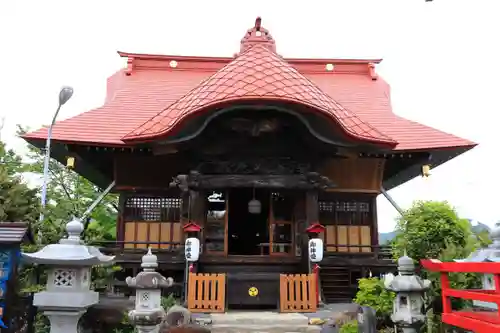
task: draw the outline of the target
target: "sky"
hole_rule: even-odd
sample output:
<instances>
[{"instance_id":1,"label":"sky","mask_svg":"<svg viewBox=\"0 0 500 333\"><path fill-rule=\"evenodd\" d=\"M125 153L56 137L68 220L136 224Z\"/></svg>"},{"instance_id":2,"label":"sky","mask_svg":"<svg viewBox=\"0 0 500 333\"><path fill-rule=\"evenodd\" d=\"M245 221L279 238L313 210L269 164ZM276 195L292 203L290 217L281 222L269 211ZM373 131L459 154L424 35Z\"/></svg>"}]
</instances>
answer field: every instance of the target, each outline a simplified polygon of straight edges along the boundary
<instances>
[{"instance_id":1,"label":"sky","mask_svg":"<svg viewBox=\"0 0 500 333\"><path fill-rule=\"evenodd\" d=\"M56 108L59 89L64 85L71 85L75 91L73 98L63 107L59 119L65 119L103 104L107 77L126 64L115 51L202 56L232 56L239 48L239 41L248 28L252 27L257 16L261 16L263 26L269 30L276 41L278 53L286 57L327 58L384 58L383 62L377 66L377 73L391 84L393 109L396 114L480 143L478 147L433 170L430 179L417 178L389 192L399 205L406 209L415 200L446 200L456 207L461 216L493 225L499 218L496 188L500 187L500 177L496 177L497 149L500 133L497 121L499 111L500 49L498 42L500 2L492 0L433 0L313 0L235 1L211 0L159 1L95 0L80 1L36 0L1 0L0 5L0 116L6 120L1 135L9 146L21 152L25 149L23 141L15 137L16 125L28 126L33 129L49 123ZM378 199L379 230L384 232L393 230L398 211L381 195Z\"/></svg>"}]
</instances>

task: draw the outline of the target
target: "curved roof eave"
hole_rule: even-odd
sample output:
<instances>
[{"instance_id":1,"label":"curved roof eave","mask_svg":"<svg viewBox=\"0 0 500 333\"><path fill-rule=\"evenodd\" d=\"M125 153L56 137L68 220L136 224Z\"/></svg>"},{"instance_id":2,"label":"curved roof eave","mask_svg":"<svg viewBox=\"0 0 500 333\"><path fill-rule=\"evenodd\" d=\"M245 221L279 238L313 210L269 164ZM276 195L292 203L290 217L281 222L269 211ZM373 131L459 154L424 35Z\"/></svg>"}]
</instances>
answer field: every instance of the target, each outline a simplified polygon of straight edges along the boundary
<instances>
[{"instance_id":1,"label":"curved roof eave","mask_svg":"<svg viewBox=\"0 0 500 333\"><path fill-rule=\"evenodd\" d=\"M364 135L353 131L337 118L333 116L328 112L306 102L299 100L288 98L267 97L257 96L251 97L247 96L244 98L235 98L218 101L212 103L189 111L179 117L175 118L170 127L164 129L153 133L142 135L133 135L134 132L128 134L121 140L126 143L142 143L156 140L176 132L187 120L200 114L201 113L216 109L223 105L235 105L247 102L252 102L256 101L266 103L280 102L288 103L292 103L297 105L306 107L328 117L338 125L344 134L353 139L372 144L387 146L393 149L398 143L381 132L379 137L372 135ZM372 127L365 124L367 131L378 132Z\"/></svg>"},{"instance_id":2,"label":"curved roof eave","mask_svg":"<svg viewBox=\"0 0 500 333\"><path fill-rule=\"evenodd\" d=\"M167 134L183 119L200 111L221 103L236 102L244 100L262 100L283 101L301 104L323 112L339 124L346 134L360 140L381 144L395 146L397 142L366 122L357 114L348 110L323 91L274 52L274 43L269 46L262 44L252 44L246 47L241 54L228 64L216 72L175 102L122 138L123 142L137 142L151 140Z\"/></svg>"}]
</instances>

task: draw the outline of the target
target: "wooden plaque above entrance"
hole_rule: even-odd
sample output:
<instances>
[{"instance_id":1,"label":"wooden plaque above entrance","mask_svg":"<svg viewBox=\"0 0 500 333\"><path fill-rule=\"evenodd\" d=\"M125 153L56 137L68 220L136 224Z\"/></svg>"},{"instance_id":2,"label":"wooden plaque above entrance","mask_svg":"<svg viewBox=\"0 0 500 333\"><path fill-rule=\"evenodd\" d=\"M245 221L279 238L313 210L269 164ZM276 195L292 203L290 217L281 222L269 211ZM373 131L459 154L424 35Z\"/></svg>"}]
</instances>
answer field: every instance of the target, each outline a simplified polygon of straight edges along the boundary
<instances>
[{"instance_id":1,"label":"wooden plaque above entrance","mask_svg":"<svg viewBox=\"0 0 500 333\"><path fill-rule=\"evenodd\" d=\"M170 185L173 187L178 187L182 189L211 189L234 188L242 187L247 188L263 188L316 189L324 189L333 188L334 184L327 178L315 172L310 172L305 174L287 175L203 175L193 170L189 175L179 175L175 177Z\"/></svg>"}]
</instances>

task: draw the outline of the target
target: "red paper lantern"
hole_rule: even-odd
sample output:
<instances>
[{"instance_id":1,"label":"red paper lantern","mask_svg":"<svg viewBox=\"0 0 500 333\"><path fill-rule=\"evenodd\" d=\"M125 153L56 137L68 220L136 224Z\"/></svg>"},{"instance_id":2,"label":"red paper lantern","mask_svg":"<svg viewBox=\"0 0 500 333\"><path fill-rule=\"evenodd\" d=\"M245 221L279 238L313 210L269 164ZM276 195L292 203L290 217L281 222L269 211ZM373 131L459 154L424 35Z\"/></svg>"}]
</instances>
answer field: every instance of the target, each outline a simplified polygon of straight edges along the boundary
<instances>
[{"instance_id":1,"label":"red paper lantern","mask_svg":"<svg viewBox=\"0 0 500 333\"><path fill-rule=\"evenodd\" d=\"M201 227L197 224L193 222L189 222L183 226L183 230L185 233L192 232L197 232L201 231Z\"/></svg>"},{"instance_id":2,"label":"red paper lantern","mask_svg":"<svg viewBox=\"0 0 500 333\"><path fill-rule=\"evenodd\" d=\"M307 233L317 233L317 234L321 233L325 231L325 227L319 223L313 223L313 224L309 226L306 230Z\"/></svg>"}]
</instances>

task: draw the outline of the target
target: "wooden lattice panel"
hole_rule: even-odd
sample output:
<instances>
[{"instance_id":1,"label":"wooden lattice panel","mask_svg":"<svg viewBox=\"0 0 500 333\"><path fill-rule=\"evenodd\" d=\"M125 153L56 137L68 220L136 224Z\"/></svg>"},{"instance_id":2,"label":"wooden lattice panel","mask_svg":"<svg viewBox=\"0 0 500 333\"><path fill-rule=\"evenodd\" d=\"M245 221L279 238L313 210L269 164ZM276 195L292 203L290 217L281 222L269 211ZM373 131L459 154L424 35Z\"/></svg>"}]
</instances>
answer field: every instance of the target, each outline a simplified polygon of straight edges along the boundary
<instances>
[{"instance_id":1,"label":"wooden lattice panel","mask_svg":"<svg viewBox=\"0 0 500 333\"><path fill-rule=\"evenodd\" d=\"M316 283L316 276L313 274L289 274L291 275L281 274L280 277L280 312L316 312L317 308Z\"/></svg>"},{"instance_id":2,"label":"wooden lattice panel","mask_svg":"<svg viewBox=\"0 0 500 333\"><path fill-rule=\"evenodd\" d=\"M326 251L331 252L371 252L371 228L368 226L343 226L327 225L325 228L325 232L320 235L323 240L326 247Z\"/></svg>"},{"instance_id":3,"label":"wooden lattice panel","mask_svg":"<svg viewBox=\"0 0 500 333\"><path fill-rule=\"evenodd\" d=\"M344 198L340 195L334 195L330 193L319 200L319 219L321 224L325 226L325 232L320 235L323 239L325 246L325 250L329 252L371 252L372 238L371 232L374 221L372 207L374 200L365 198Z\"/></svg>"},{"instance_id":4,"label":"wooden lattice panel","mask_svg":"<svg viewBox=\"0 0 500 333\"><path fill-rule=\"evenodd\" d=\"M178 243L182 242L182 227L180 221L180 209L182 202L181 198L168 197L138 196L128 197L125 203L124 220L124 247L133 249L150 247L154 249L171 249L177 246L169 243Z\"/></svg>"},{"instance_id":5,"label":"wooden lattice panel","mask_svg":"<svg viewBox=\"0 0 500 333\"><path fill-rule=\"evenodd\" d=\"M182 226L180 222L144 222L130 221L125 223L125 235L124 239L125 241L124 248L138 248L145 249L149 247L153 249L172 249L177 245L167 244L168 243L181 243L183 239Z\"/></svg>"},{"instance_id":6,"label":"wooden lattice panel","mask_svg":"<svg viewBox=\"0 0 500 333\"><path fill-rule=\"evenodd\" d=\"M226 274L193 273L189 273L188 288L188 309L192 312L205 312L203 313L225 312Z\"/></svg>"},{"instance_id":7,"label":"wooden lattice panel","mask_svg":"<svg viewBox=\"0 0 500 333\"><path fill-rule=\"evenodd\" d=\"M166 221L176 222L180 221L180 209L183 201L179 198L171 197L160 197L136 196L127 198L125 205L124 217L125 221L141 221L146 222L153 221L157 222Z\"/></svg>"}]
</instances>

